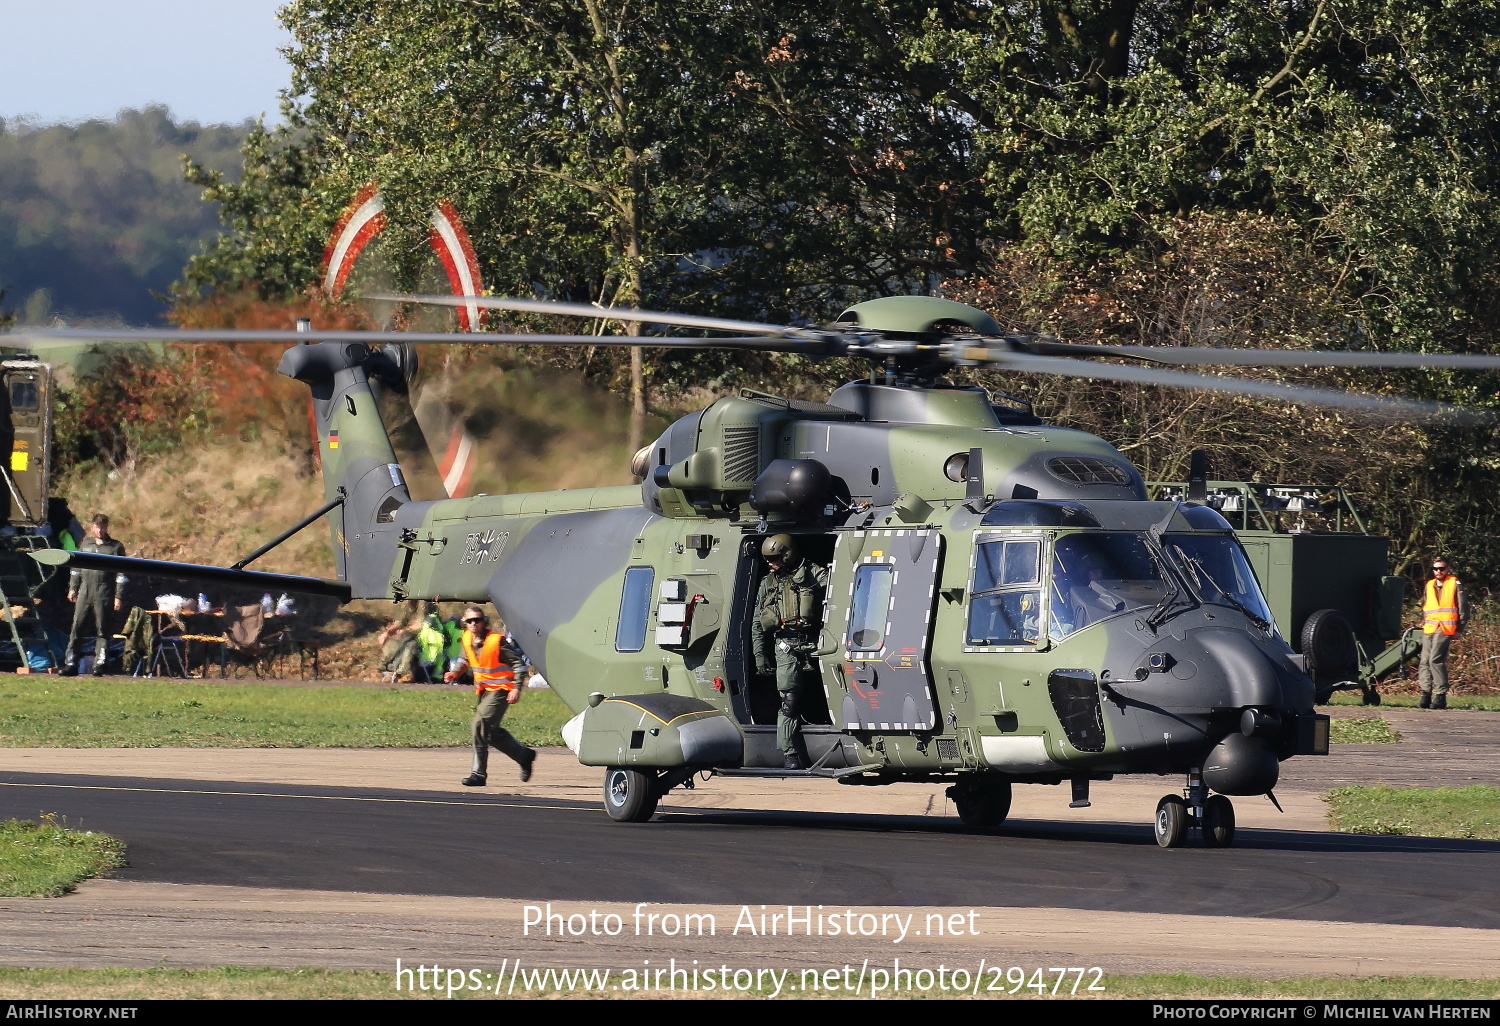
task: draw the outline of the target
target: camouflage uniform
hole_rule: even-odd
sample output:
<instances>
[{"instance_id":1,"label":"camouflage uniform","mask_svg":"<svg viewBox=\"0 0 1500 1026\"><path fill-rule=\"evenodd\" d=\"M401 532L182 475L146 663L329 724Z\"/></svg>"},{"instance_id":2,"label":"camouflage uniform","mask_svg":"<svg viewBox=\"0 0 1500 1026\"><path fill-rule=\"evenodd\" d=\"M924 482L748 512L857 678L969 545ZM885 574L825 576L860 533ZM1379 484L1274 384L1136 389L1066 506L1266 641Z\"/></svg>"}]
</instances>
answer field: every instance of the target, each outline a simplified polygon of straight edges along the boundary
<instances>
[{"instance_id":1,"label":"camouflage uniform","mask_svg":"<svg viewBox=\"0 0 1500 1026\"><path fill-rule=\"evenodd\" d=\"M66 666L75 666L75 647L87 615L92 613L97 638L94 673L102 673L109 636L106 617L128 579L122 574L113 575L106 571L73 569L70 574L69 591L76 594L75 611L64 661ZM125 557L124 545L114 538L97 540L90 536L78 545L78 551Z\"/></svg>"},{"instance_id":2,"label":"camouflage uniform","mask_svg":"<svg viewBox=\"0 0 1500 1026\"><path fill-rule=\"evenodd\" d=\"M806 684L808 654L815 646L822 619L823 600L828 578L828 570L802 558L779 569L768 572L760 582L756 602L756 616L752 623L752 643L757 674L769 675L774 672L781 703L778 711L776 741L778 749L789 757L797 758L796 736L798 731L799 691Z\"/></svg>"}]
</instances>

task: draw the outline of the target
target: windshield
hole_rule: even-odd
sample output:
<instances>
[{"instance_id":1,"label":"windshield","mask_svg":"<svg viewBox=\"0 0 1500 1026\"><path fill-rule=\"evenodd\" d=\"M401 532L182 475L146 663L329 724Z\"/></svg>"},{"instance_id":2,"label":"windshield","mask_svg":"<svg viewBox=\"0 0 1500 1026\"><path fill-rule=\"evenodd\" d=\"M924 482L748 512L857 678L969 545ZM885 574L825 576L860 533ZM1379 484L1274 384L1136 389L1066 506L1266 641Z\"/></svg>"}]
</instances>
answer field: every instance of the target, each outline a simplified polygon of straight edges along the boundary
<instances>
[{"instance_id":1,"label":"windshield","mask_svg":"<svg viewBox=\"0 0 1500 1026\"><path fill-rule=\"evenodd\" d=\"M1183 570L1188 580L1203 602L1240 607L1269 624L1272 617L1241 547L1231 536L1224 535L1168 534L1163 538L1165 548Z\"/></svg>"},{"instance_id":2,"label":"windshield","mask_svg":"<svg viewBox=\"0 0 1500 1026\"><path fill-rule=\"evenodd\" d=\"M1060 536L1055 543L1052 562L1049 634L1055 638L1065 637L1102 619L1159 604L1172 590L1144 537L1140 534L1091 532Z\"/></svg>"}]
</instances>

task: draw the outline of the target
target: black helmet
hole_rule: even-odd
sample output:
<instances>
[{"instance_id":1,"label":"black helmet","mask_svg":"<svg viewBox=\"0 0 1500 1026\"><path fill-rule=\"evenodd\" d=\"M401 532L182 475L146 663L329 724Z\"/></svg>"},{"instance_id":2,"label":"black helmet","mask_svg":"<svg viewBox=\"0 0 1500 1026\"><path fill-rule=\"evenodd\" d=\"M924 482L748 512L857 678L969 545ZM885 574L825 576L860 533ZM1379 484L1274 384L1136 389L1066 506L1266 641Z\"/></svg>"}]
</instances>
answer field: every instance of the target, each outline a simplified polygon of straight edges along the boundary
<instances>
[{"instance_id":1,"label":"black helmet","mask_svg":"<svg viewBox=\"0 0 1500 1026\"><path fill-rule=\"evenodd\" d=\"M766 538L762 545L761 553L764 558L775 558L785 562L795 556L796 551L794 542L791 536L786 534L777 534Z\"/></svg>"}]
</instances>

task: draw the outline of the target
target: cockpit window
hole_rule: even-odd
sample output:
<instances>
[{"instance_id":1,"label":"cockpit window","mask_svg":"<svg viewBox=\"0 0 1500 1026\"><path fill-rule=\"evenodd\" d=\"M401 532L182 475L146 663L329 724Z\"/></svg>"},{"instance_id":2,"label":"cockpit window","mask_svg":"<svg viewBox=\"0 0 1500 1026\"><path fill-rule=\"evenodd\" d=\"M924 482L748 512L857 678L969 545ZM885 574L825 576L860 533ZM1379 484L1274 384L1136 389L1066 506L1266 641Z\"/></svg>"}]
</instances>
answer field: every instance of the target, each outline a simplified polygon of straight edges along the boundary
<instances>
[{"instance_id":1,"label":"cockpit window","mask_svg":"<svg viewBox=\"0 0 1500 1026\"><path fill-rule=\"evenodd\" d=\"M1228 535L1168 534L1163 539L1167 552L1183 571L1183 575L1204 602L1232 606L1240 606L1268 624L1272 617L1243 551L1237 542Z\"/></svg>"},{"instance_id":2,"label":"cockpit window","mask_svg":"<svg viewBox=\"0 0 1500 1026\"><path fill-rule=\"evenodd\" d=\"M1155 607L1172 591L1143 536L1135 533L1090 533L1063 535L1054 544L1050 588L1049 634L1055 638L1065 637L1100 620L1139 609Z\"/></svg>"},{"instance_id":3,"label":"cockpit window","mask_svg":"<svg viewBox=\"0 0 1500 1026\"><path fill-rule=\"evenodd\" d=\"M1040 546L1040 539L982 542L978 547L973 589L976 593L989 591L1009 585L1033 584L1037 581Z\"/></svg>"},{"instance_id":4,"label":"cockpit window","mask_svg":"<svg viewBox=\"0 0 1500 1026\"><path fill-rule=\"evenodd\" d=\"M977 546L967 629L967 645L978 646L1035 644L1039 635L1040 613L1040 572L1041 540L1037 538L998 538L980 542Z\"/></svg>"}]
</instances>

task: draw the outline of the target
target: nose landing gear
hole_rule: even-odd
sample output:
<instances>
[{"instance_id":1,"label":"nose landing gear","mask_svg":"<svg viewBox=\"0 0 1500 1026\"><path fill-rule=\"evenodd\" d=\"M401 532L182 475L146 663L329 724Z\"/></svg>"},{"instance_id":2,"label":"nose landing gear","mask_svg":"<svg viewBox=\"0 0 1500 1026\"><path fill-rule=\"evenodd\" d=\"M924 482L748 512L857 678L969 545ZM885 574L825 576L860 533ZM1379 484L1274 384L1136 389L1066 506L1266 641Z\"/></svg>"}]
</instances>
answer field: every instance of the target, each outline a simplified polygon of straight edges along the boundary
<instances>
[{"instance_id":1,"label":"nose landing gear","mask_svg":"<svg viewBox=\"0 0 1500 1026\"><path fill-rule=\"evenodd\" d=\"M1154 824L1154 834L1157 844L1164 848L1176 848L1184 845L1190 827L1196 826L1200 832L1204 846L1220 848L1231 846L1235 835L1235 814L1231 799L1219 794L1209 795L1199 770L1195 768L1189 772L1183 795L1167 795L1158 803Z\"/></svg>"}]
</instances>

